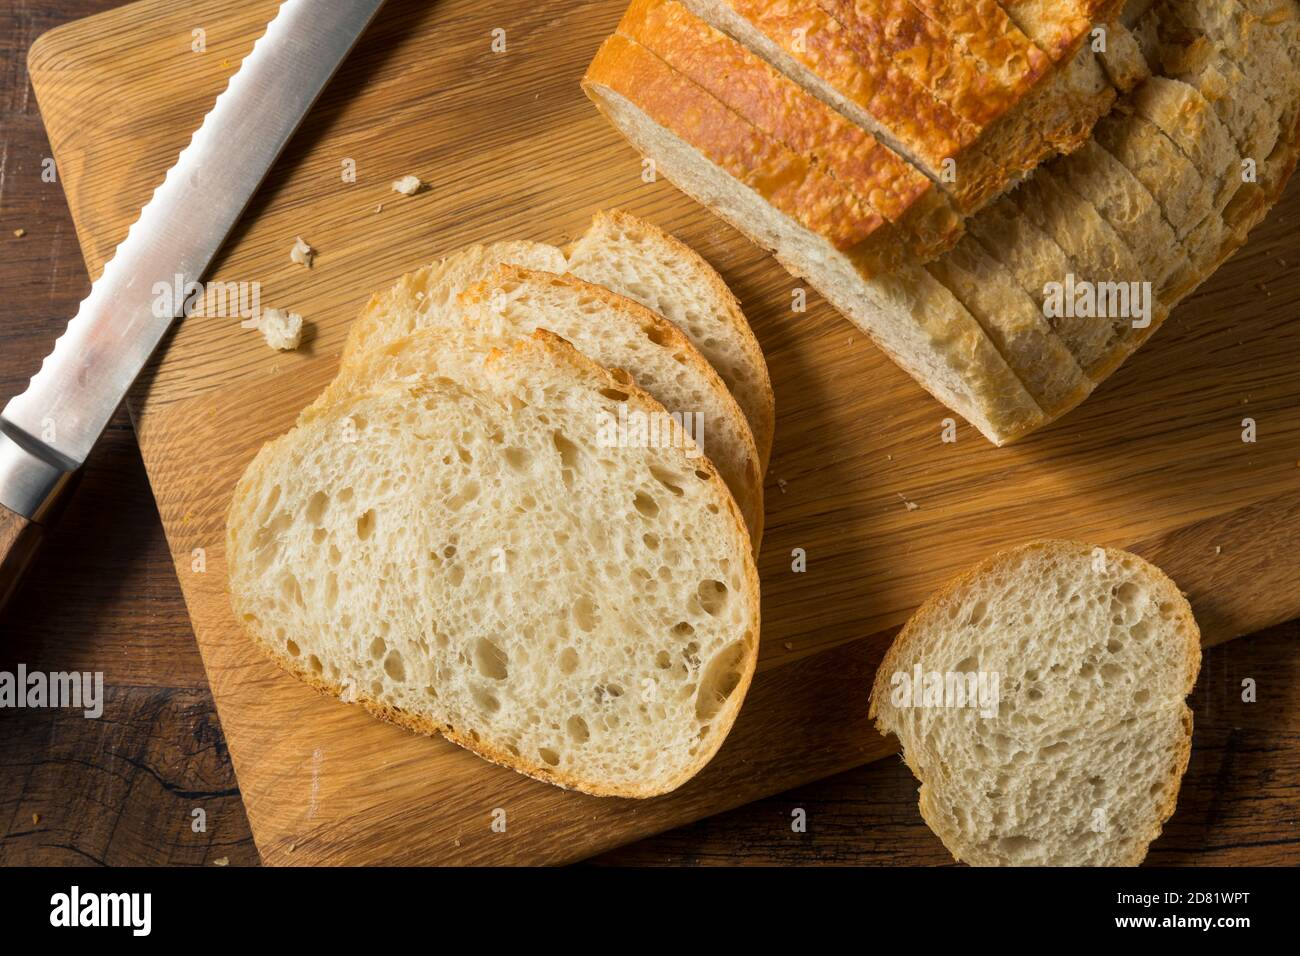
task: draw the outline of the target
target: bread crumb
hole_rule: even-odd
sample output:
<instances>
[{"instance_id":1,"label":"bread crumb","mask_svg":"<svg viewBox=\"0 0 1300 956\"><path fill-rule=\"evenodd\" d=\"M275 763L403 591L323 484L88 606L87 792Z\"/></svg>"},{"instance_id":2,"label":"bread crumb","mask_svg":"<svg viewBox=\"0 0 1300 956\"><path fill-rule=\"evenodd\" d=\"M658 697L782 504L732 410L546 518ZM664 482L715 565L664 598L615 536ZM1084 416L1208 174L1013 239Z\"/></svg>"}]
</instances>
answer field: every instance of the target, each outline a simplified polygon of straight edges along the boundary
<instances>
[{"instance_id":1,"label":"bread crumb","mask_svg":"<svg viewBox=\"0 0 1300 956\"><path fill-rule=\"evenodd\" d=\"M793 645L791 641L782 642L784 649L788 651L793 650Z\"/></svg>"},{"instance_id":2,"label":"bread crumb","mask_svg":"<svg viewBox=\"0 0 1300 956\"><path fill-rule=\"evenodd\" d=\"M1219 556L1222 552L1222 547L1220 546L1215 546L1215 554Z\"/></svg>"},{"instance_id":3,"label":"bread crumb","mask_svg":"<svg viewBox=\"0 0 1300 956\"><path fill-rule=\"evenodd\" d=\"M296 848L296 843L290 843L287 848L287 852L291 854L295 852Z\"/></svg>"},{"instance_id":4,"label":"bread crumb","mask_svg":"<svg viewBox=\"0 0 1300 956\"><path fill-rule=\"evenodd\" d=\"M13 235L17 238L22 238L26 233L25 229L21 228L18 228L13 231Z\"/></svg>"},{"instance_id":5,"label":"bread crumb","mask_svg":"<svg viewBox=\"0 0 1300 956\"><path fill-rule=\"evenodd\" d=\"M784 494L786 493L787 483L785 479L778 478L777 481L778 487L781 493Z\"/></svg>"},{"instance_id":6,"label":"bread crumb","mask_svg":"<svg viewBox=\"0 0 1300 956\"><path fill-rule=\"evenodd\" d=\"M307 243L300 237L296 237L295 243L290 252L290 260L295 263L303 265L310 269L313 264L314 257L316 253L315 249Z\"/></svg>"},{"instance_id":7,"label":"bread crumb","mask_svg":"<svg viewBox=\"0 0 1300 956\"><path fill-rule=\"evenodd\" d=\"M378 203L373 211L377 214L382 212L384 208L384 203Z\"/></svg>"},{"instance_id":8,"label":"bread crumb","mask_svg":"<svg viewBox=\"0 0 1300 956\"><path fill-rule=\"evenodd\" d=\"M257 327L262 333L267 345L273 349L284 351L297 349L300 345L303 321L300 315L280 309L263 309L259 318Z\"/></svg>"},{"instance_id":9,"label":"bread crumb","mask_svg":"<svg viewBox=\"0 0 1300 956\"><path fill-rule=\"evenodd\" d=\"M914 511L920 508L919 504L914 501L910 500L901 493L896 493L904 505L907 511Z\"/></svg>"},{"instance_id":10,"label":"bread crumb","mask_svg":"<svg viewBox=\"0 0 1300 956\"><path fill-rule=\"evenodd\" d=\"M406 175L392 183L392 190L407 196L414 195L423 189L425 185L419 178L413 175Z\"/></svg>"},{"instance_id":11,"label":"bread crumb","mask_svg":"<svg viewBox=\"0 0 1300 956\"><path fill-rule=\"evenodd\" d=\"M38 813L33 813L31 819L33 825L37 825L41 822L41 817Z\"/></svg>"},{"instance_id":12,"label":"bread crumb","mask_svg":"<svg viewBox=\"0 0 1300 956\"><path fill-rule=\"evenodd\" d=\"M229 861L228 857L221 857L223 858L218 858L213 861L213 866L223 867L228 865Z\"/></svg>"}]
</instances>

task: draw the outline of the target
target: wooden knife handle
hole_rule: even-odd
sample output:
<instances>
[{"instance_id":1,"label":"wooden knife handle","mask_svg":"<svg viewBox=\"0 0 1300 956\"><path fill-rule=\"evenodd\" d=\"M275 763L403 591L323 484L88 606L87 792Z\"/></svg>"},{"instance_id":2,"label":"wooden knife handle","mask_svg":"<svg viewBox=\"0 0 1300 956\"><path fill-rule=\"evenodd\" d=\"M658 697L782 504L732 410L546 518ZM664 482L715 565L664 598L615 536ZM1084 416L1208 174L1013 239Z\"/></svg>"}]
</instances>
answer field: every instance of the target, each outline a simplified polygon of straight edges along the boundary
<instances>
[{"instance_id":1,"label":"wooden knife handle","mask_svg":"<svg viewBox=\"0 0 1300 956\"><path fill-rule=\"evenodd\" d=\"M38 524L0 505L0 610L6 604L15 591L20 580L35 554L44 533Z\"/></svg>"}]
</instances>

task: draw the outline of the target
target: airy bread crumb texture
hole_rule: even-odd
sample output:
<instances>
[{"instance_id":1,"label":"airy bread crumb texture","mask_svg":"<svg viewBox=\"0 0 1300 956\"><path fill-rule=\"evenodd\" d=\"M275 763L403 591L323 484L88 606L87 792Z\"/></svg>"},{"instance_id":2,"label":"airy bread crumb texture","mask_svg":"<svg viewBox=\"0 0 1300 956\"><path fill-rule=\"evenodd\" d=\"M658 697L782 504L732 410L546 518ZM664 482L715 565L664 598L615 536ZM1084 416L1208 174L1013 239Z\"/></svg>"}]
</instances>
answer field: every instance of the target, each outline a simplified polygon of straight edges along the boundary
<instances>
[{"instance_id":1,"label":"airy bread crumb texture","mask_svg":"<svg viewBox=\"0 0 1300 956\"><path fill-rule=\"evenodd\" d=\"M237 486L228 521L230 588L235 615L280 664L306 682L413 730L442 734L494 761L553 783L594 793L644 797L672 790L698 771L716 751L733 721L753 672L759 633L758 582L746 532L734 502L707 460L687 458L680 447L636 448L609 446L598 437L621 403L649 413L665 411L641 391L600 368L545 331L522 340L430 329L371 354L366 361L407 363L370 390L344 393L335 402L307 409L295 429L264 447Z\"/></svg>"},{"instance_id":2,"label":"airy bread crumb texture","mask_svg":"<svg viewBox=\"0 0 1300 956\"><path fill-rule=\"evenodd\" d=\"M927 822L957 859L975 865L1137 865L1172 812L1191 748L1192 715L1184 700L1194 685L1200 662L1200 634L1184 596L1164 573L1132 553L1065 541L1044 541L1000 553L953 582L918 610L884 658L873 688L871 714L882 731L899 736L906 760L920 781L920 809ZM974 707L906 706L893 699L896 674L912 674L921 673L998 675L998 703L991 716Z\"/></svg>"}]
</instances>

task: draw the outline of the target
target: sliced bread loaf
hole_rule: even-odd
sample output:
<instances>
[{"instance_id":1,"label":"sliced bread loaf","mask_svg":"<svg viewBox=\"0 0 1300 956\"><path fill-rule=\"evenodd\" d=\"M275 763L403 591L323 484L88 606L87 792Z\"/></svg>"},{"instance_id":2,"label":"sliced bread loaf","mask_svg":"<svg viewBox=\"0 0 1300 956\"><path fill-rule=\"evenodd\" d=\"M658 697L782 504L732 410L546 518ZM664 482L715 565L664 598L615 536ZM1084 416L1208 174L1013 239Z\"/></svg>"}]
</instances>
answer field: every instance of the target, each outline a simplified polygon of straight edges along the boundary
<instances>
[{"instance_id":1,"label":"sliced bread loaf","mask_svg":"<svg viewBox=\"0 0 1300 956\"><path fill-rule=\"evenodd\" d=\"M1187 601L1166 574L1132 553L1065 541L1042 541L998 554L961 576L924 603L894 641L875 677L870 712L882 733L894 733L902 743L904 759L920 781L920 812L955 858L973 865L1137 865L1173 811L1191 748L1192 714L1185 701L1195 682L1200 664L1200 634Z\"/></svg>"},{"instance_id":2,"label":"sliced bread loaf","mask_svg":"<svg viewBox=\"0 0 1300 956\"><path fill-rule=\"evenodd\" d=\"M248 632L286 670L315 687L416 732L442 735L492 761L549 782L598 794L645 797L673 790L707 763L730 729L753 673L759 634L758 580L740 513L709 461L689 455L690 441L659 404L545 332L515 342L471 331L426 330L365 355L362 364L401 364L396 374L375 374L376 387L306 412L297 427L261 449L236 488L227 523L231 605ZM605 439L621 407L657 417L672 441L639 447Z\"/></svg>"},{"instance_id":3,"label":"sliced bread loaf","mask_svg":"<svg viewBox=\"0 0 1300 956\"><path fill-rule=\"evenodd\" d=\"M726 155L710 155L676 127L673 111L655 112L653 99L646 98L639 66L621 54L630 41L618 36L608 39L588 69L583 88L617 129L643 154L654 158L658 168L683 190L771 252L791 271L808 279L834 306L870 335L880 348L935 396L964 417L997 445L1013 440L1045 421L1041 410L1008 367L975 320L942 285L914 264L900 266L896 272L868 282L853 260L835 247L828 237L809 228L764 196L759 184L740 180L725 167Z\"/></svg>"},{"instance_id":4,"label":"sliced bread loaf","mask_svg":"<svg viewBox=\"0 0 1300 956\"><path fill-rule=\"evenodd\" d=\"M765 357L734 294L714 269L695 250L646 221L621 210L597 212L587 232L567 250L567 271L637 302L669 320L685 334L723 380L749 422L764 473L767 467L775 430L775 401Z\"/></svg>"}]
</instances>

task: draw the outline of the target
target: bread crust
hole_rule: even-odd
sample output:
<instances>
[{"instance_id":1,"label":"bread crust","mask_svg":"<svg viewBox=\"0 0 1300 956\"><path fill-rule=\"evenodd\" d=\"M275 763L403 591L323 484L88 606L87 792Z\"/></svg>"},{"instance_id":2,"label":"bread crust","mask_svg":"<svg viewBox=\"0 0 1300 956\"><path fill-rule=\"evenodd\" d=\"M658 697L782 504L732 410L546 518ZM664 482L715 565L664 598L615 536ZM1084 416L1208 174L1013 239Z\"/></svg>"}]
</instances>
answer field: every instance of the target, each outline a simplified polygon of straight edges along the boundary
<instances>
[{"instance_id":1,"label":"bread crust","mask_svg":"<svg viewBox=\"0 0 1300 956\"><path fill-rule=\"evenodd\" d=\"M745 585L743 594L753 622L753 640L747 643L739 681L710 724L708 743L685 770L661 785L632 786L582 778L518 757L490 741L475 739L462 730L380 702L358 688L351 699L343 686L306 671L300 663L279 653L254 623L244 620L234 589L229 589L233 612L256 645L285 671L326 696L357 703L374 716L420 734L442 737L490 761L544 782L598 796L646 798L669 792L689 780L712 759L733 725L753 677L757 658L760 611L758 574L748 547L739 547L735 554L744 566ZM508 354L497 350L484 356L485 367L505 361L544 363L559 367L592 389L615 388L627 394L629 407L648 414L663 415L666 410L645 392L593 363L561 338L541 329L514 342ZM687 459L681 447L674 443L671 447L682 454L682 467L706 471L713 480L710 486L718 490L716 504L726 517L734 540L749 541L742 514L708 458ZM235 539L243 531L238 519L246 495L269 451L281 438L266 445L237 484L227 516L227 555L234 553ZM405 391L401 384L392 383L378 388Z\"/></svg>"},{"instance_id":2,"label":"bread crust","mask_svg":"<svg viewBox=\"0 0 1300 956\"><path fill-rule=\"evenodd\" d=\"M703 88L766 135L779 140L794 153L807 156L899 230L915 256L926 261L950 247L961 235L961 217L932 182L894 151L725 34L708 25L675 0L633 0L619 25L619 32L663 59L669 66Z\"/></svg>"},{"instance_id":3,"label":"bread crust","mask_svg":"<svg viewBox=\"0 0 1300 956\"><path fill-rule=\"evenodd\" d=\"M940 616L945 600L974 586L986 577L995 575L1013 563L1037 554L1049 556L1092 556L1097 546L1080 541L1063 539L1042 539L999 551L952 578L933 593L914 613L896 637L882 659L872 685L868 714L883 736L894 732L883 704L889 700L891 675L902 668L901 659L911 653L911 645L930 629L943 629L944 623ZM1177 661L1184 698L1191 693L1198 675L1201 661L1200 632L1191 608L1184 595L1163 571L1131 552L1104 547L1107 562L1135 561L1149 584L1173 604L1180 631L1188 637L1181 659ZM1174 755L1174 766L1168 777L1172 784L1156 810L1153 828L1139 843L1141 849L1122 864L1135 866L1145 858L1148 845L1159 836L1165 823L1174 813L1182 777L1190 759L1193 718L1190 708L1184 702L1181 715L1185 733ZM961 858L947 838L941 817L928 802L930 793L919 766L909 759L905 747L903 757L921 783L919 809L926 822L960 863Z\"/></svg>"},{"instance_id":4,"label":"bread crust","mask_svg":"<svg viewBox=\"0 0 1300 956\"><path fill-rule=\"evenodd\" d=\"M623 35L615 34L604 42L588 68L583 84L597 84L610 88L634 103L657 123L669 129L725 171L811 231L821 235L857 265L868 276L888 272L899 264L906 250L871 205L845 189L804 155L795 153L764 134L702 88L674 70L658 56Z\"/></svg>"}]
</instances>

